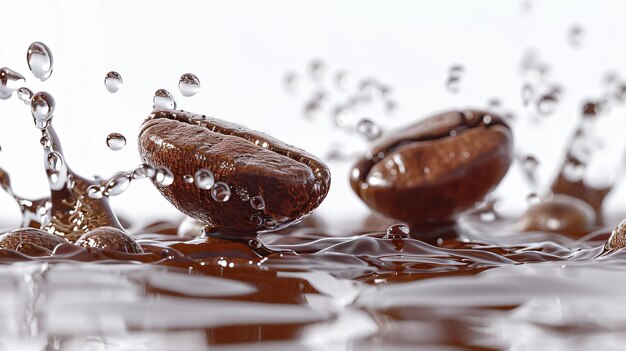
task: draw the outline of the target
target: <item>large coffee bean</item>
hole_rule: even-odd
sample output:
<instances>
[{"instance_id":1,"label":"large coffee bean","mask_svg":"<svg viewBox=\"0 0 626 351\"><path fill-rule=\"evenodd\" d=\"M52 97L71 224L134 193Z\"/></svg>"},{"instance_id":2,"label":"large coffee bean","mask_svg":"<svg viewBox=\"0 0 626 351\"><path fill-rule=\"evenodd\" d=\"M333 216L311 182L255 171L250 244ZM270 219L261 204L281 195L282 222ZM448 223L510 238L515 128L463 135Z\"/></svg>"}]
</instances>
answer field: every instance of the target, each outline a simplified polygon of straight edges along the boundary
<instances>
[{"instance_id":1,"label":"large coffee bean","mask_svg":"<svg viewBox=\"0 0 626 351\"><path fill-rule=\"evenodd\" d=\"M84 234L76 241L76 245L87 247L91 247L127 253L143 253L143 250L139 244L129 235L117 228L111 227L99 227L91 230Z\"/></svg>"},{"instance_id":2,"label":"large coffee bean","mask_svg":"<svg viewBox=\"0 0 626 351\"><path fill-rule=\"evenodd\" d=\"M58 235L48 233L38 229L30 228L20 228L7 233L0 235L0 248L7 249L16 250L20 244L33 244L49 250L54 250L55 247L61 244L67 244L68 242Z\"/></svg>"},{"instance_id":3,"label":"large coffee bean","mask_svg":"<svg viewBox=\"0 0 626 351\"><path fill-rule=\"evenodd\" d=\"M556 194L551 198L541 202L529 208L520 219L517 224L519 229L523 231L535 231L559 233L576 237L589 233L595 228L596 216L593 208L584 201L577 198L566 195Z\"/></svg>"}]
</instances>

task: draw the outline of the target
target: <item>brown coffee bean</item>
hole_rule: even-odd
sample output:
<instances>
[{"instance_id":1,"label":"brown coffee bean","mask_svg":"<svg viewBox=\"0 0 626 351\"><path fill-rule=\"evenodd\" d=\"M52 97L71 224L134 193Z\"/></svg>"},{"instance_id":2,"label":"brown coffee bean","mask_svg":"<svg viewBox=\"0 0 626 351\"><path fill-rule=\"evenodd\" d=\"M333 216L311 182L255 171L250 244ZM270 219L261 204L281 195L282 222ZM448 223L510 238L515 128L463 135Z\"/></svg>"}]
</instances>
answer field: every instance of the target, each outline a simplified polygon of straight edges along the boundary
<instances>
[{"instance_id":1,"label":"brown coffee bean","mask_svg":"<svg viewBox=\"0 0 626 351\"><path fill-rule=\"evenodd\" d=\"M586 234L593 230L596 222L596 216L593 208L583 200L566 195L555 195L551 198L541 202L529 208L517 223L518 227L521 231L534 231L558 233L573 236L578 236Z\"/></svg>"},{"instance_id":2,"label":"brown coffee bean","mask_svg":"<svg viewBox=\"0 0 626 351\"><path fill-rule=\"evenodd\" d=\"M605 246L605 250L617 250L626 247L626 219L624 219L618 226L614 228Z\"/></svg>"},{"instance_id":3,"label":"brown coffee bean","mask_svg":"<svg viewBox=\"0 0 626 351\"><path fill-rule=\"evenodd\" d=\"M168 167L175 176L174 182L168 187L156 185L160 192L182 212L205 223L216 230L246 234L276 230L297 222L309 214L323 201L330 187L330 172L326 165L310 154L257 131L248 130L238 125L217 119L180 111L154 111L143 124L139 137L139 149L143 160L151 165ZM219 202L212 198L210 189L206 190L184 180L185 175L194 175L196 171L205 167L214 174L216 182L224 182L230 187L231 195L227 201ZM254 202L253 197L262 197L263 207Z\"/></svg>"},{"instance_id":4,"label":"brown coffee bean","mask_svg":"<svg viewBox=\"0 0 626 351\"><path fill-rule=\"evenodd\" d=\"M117 228L111 227L101 227L99 228L93 229L82 235L76 242L77 245L85 247L90 247L114 251L129 253L143 253L143 250L139 244L129 235Z\"/></svg>"},{"instance_id":5,"label":"brown coffee bean","mask_svg":"<svg viewBox=\"0 0 626 351\"><path fill-rule=\"evenodd\" d=\"M420 225L453 221L457 214L472 207L494 188L507 172L512 160L512 133L501 117L484 112L471 110L460 112L453 111L439 114L399 130L389 132L377 141L367 155L359 160L354 167L350 177L352 188L363 201L373 209L385 215L408 223Z\"/></svg>"},{"instance_id":6,"label":"brown coffee bean","mask_svg":"<svg viewBox=\"0 0 626 351\"><path fill-rule=\"evenodd\" d=\"M50 250L54 250L55 247L61 244L67 244L67 241L57 235L48 233L38 229L30 228L20 228L4 234L0 235L0 248L13 250L17 250L19 245L26 243L35 245Z\"/></svg>"}]
</instances>

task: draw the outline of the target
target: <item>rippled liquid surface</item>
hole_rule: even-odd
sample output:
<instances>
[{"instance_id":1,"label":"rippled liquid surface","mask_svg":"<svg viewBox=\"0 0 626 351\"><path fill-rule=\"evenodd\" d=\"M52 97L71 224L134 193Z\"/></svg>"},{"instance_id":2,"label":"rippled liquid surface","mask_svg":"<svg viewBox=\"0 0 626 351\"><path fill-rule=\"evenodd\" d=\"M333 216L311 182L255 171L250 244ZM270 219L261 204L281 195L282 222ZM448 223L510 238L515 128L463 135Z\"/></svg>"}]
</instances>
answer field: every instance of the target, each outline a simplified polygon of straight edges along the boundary
<instances>
[{"instance_id":1,"label":"rippled liquid surface","mask_svg":"<svg viewBox=\"0 0 626 351\"><path fill-rule=\"evenodd\" d=\"M131 255L61 244L52 254L28 245L20 252L1 250L0 288L4 298L0 300L0 349L69 350L271 350L468 349L472 350L529 349L619 348L626 339L626 308L623 299L626 254L621 251L605 254L603 247L610 233L600 230L577 240L554 234L512 232L506 221L484 222L468 217L456 227L447 229L425 241L413 239L385 239L382 230L359 235L327 236L310 221L286 232L262 235L261 239L274 253L261 258L246 245L213 238L183 241L175 235L179 223L165 222L134 230L146 253Z\"/></svg>"}]
</instances>

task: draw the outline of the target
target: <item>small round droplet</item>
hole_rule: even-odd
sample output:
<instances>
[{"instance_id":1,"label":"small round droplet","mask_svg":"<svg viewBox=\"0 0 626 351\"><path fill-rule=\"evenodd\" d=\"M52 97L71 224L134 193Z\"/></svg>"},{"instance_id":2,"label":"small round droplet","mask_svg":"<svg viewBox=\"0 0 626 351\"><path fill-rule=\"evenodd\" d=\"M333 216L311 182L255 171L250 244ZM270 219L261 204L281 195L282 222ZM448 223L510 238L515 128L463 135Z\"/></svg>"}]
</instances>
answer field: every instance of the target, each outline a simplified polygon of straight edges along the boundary
<instances>
[{"instance_id":1,"label":"small round droplet","mask_svg":"<svg viewBox=\"0 0 626 351\"><path fill-rule=\"evenodd\" d=\"M229 185L223 182L216 182L212 188L211 195L214 200L218 202L225 202L229 200L231 195L231 191Z\"/></svg>"},{"instance_id":2,"label":"small round droplet","mask_svg":"<svg viewBox=\"0 0 626 351\"><path fill-rule=\"evenodd\" d=\"M376 139L381 136L381 131L378 125L371 120L367 118L362 118L357 124L356 129L358 133L364 136L371 141Z\"/></svg>"},{"instance_id":3,"label":"small round droplet","mask_svg":"<svg viewBox=\"0 0 626 351\"><path fill-rule=\"evenodd\" d=\"M213 173L209 170L205 168L204 168L197 170L194 176L194 179L197 187L201 189L206 190L210 189L214 186L215 182L215 179Z\"/></svg>"},{"instance_id":4,"label":"small round droplet","mask_svg":"<svg viewBox=\"0 0 626 351\"><path fill-rule=\"evenodd\" d=\"M409 238L409 236L410 230L408 226L404 224L395 224L388 227L386 234L384 238L386 239L390 239Z\"/></svg>"},{"instance_id":5,"label":"small round droplet","mask_svg":"<svg viewBox=\"0 0 626 351\"><path fill-rule=\"evenodd\" d=\"M47 164L49 169L55 172L59 172L63 167L64 162L60 154L56 152L52 152L48 154L47 159Z\"/></svg>"},{"instance_id":6,"label":"small round droplet","mask_svg":"<svg viewBox=\"0 0 626 351\"><path fill-rule=\"evenodd\" d=\"M176 109L176 105L175 101L173 97L166 89L160 89L155 92L153 99L153 106L155 109L172 110Z\"/></svg>"},{"instance_id":7,"label":"small round droplet","mask_svg":"<svg viewBox=\"0 0 626 351\"><path fill-rule=\"evenodd\" d=\"M31 113L34 118L36 126L40 129L45 129L49 124L52 118L55 108L55 101L53 97L49 93L45 92L38 92L32 97L31 102Z\"/></svg>"},{"instance_id":8,"label":"small round droplet","mask_svg":"<svg viewBox=\"0 0 626 351\"><path fill-rule=\"evenodd\" d=\"M250 206L256 210L264 210L265 208L265 204L264 199L260 196L255 196L250 199Z\"/></svg>"},{"instance_id":9,"label":"small round droplet","mask_svg":"<svg viewBox=\"0 0 626 351\"><path fill-rule=\"evenodd\" d=\"M190 175L184 175L183 177L183 181L188 184L192 184L194 181L194 177Z\"/></svg>"},{"instance_id":10,"label":"small round droplet","mask_svg":"<svg viewBox=\"0 0 626 351\"><path fill-rule=\"evenodd\" d=\"M30 46L27 52L27 59L28 65L30 70L36 78L42 81L47 80L50 76L52 72L53 68L53 58L51 52L48 47L44 44L40 42L33 42Z\"/></svg>"},{"instance_id":11,"label":"small round droplet","mask_svg":"<svg viewBox=\"0 0 626 351\"><path fill-rule=\"evenodd\" d=\"M154 180L157 184L158 185L164 187L170 186L173 182L174 180L174 176L172 172L167 167L163 166L157 166L159 167L155 167L155 173Z\"/></svg>"},{"instance_id":12,"label":"small round droplet","mask_svg":"<svg viewBox=\"0 0 626 351\"><path fill-rule=\"evenodd\" d=\"M258 249L262 247L262 245L260 241L256 239L250 239L248 242L248 246L252 249Z\"/></svg>"},{"instance_id":13,"label":"small round droplet","mask_svg":"<svg viewBox=\"0 0 626 351\"><path fill-rule=\"evenodd\" d=\"M551 115L555 112L558 101L557 96L550 94L539 97L536 104L537 111L541 114L545 116Z\"/></svg>"},{"instance_id":14,"label":"small round droplet","mask_svg":"<svg viewBox=\"0 0 626 351\"><path fill-rule=\"evenodd\" d=\"M326 66L324 62L320 59L314 59L310 62L309 67L309 71L312 79L316 81L320 81L323 76L326 70Z\"/></svg>"},{"instance_id":15,"label":"small round droplet","mask_svg":"<svg viewBox=\"0 0 626 351\"><path fill-rule=\"evenodd\" d=\"M201 86L200 81L194 74L189 73L185 73L180 77L179 82L179 89L182 95L186 97L190 97L197 94L199 91Z\"/></svg>"},{"instance_id":16,"label":"small round droplet","mask_svg":"<svg viewBox=\"0 0 626 351\"><path fill-rule=\"evenodd\" d=\"M573 48L581 48L584 37L584 29L579 25L573 25L569 30L568 35L569 41Z\"/></svg>"},{"instance_id":17,"label":"small round droplet","mask_svg":"<svg viewBox=\"0 0 626 351\"><path fill-rule=\"evenodd\" d=\"M104 194L106 195L115 196L120 194L127 190L130 184L131 179L131 175L127 173L120 173L115 175L112 179L108 181L105 187Z\"/></svg>"},{"instance_id":18,"label":"small round droplet","mask_svg":"<svg viewBox=\"0 0 626 351\"><path fill-rule=\"evenodd\" d=\"M350 83L350 75L345 71L337 71L335 75L335 83L338 89L342 91L343 91L347 90Z\"/></svg>"},{"instance_id":19,"label":"small round droplet","mask_svg":"<svg viewBox=\"0 0 626 351\"><path fill-rule=\"evenodd\" d=\"M0 69L0 99L9 99L12 95L14 90L25 81L24 77L18 73L8 68L4 67Z\"/></svg>"},{"instance_id":20,"label":"small round droplet","mask_svg":"<svg viewBox=\"0 0 626 351\"><path fill-rule=\"evenodd\" d=\"M133 172L133 178L136 179L148 178L152 178L156 176L156 170L152 165L146 164L140 164Z\"/></svg>"},{"instance_id":21,"label":"small round droplet","mask_svg":"<svg viewBox=\"0 0 626 351\"><path fill-rule=\"evenodd\" d=\"M126 144L126 139L122 134L116 133L112 133L108 135L106 139L106 143L109 148L114 151L118 151L122 149Z\"/></svg>"},{"instance_id":22,"label":"small round droplet","mask_svg":"<svg viewBox=\"0 0 626 351\"><path fill-rule=\"evenodd\" d=\"M295 94L298 93L300 80L298 76L295 72L287 72L284 77L283 80L284 87L287 92L291 94Z\"/></svg>"},{"instance_id":23,"label":"small round droplet","mask_svg":"<svg viewBox=\"0 0 626 351\"><path fill-rule=\"evenodd\" d=\"M123 80L121 76L118 72L112 71L111 71L106 74L104 82L106 89L111 93L115 93L120 89L123 84Z\"/></svg>"},{"instance_id":24,"label":"small round droplet","mask_svg":"<svg viewBox=\"0 0 626 351\"><path fill-rule=\"evenodd\" d=\"M89 198L95 199L99 199L103 197L104 196L102 187L101 187L97 185L92 185L87 188L87 194Z\"/></svg>"},{"instance_id":25,"label":"small round droplet","mask_svg":"<svg viewBox=\"0 0 626 351\"><path fill-rule=\"evenodd\" d=\"M40 144L46 149L50 149L52 145L52 141L51 140L47 135L43 135L40 140Z\"/></svg>"},{"instance_id":26,"label":"small round droplet","mask_svg":"<svg viewBox=\"0 0 626 351\"><path fill-rule=\"evenodd\" d=\"M534 90L532 85L527 83L522 86L521 93L522 101L524 106L526 106L531 102L534 97Z\"/></svg>"},{"instance_id":27,"label":"small round droplet","mask_svg":"<svg viewBox=\"0 0 626 351\"><path fill-rule=\"evenodd\" d=\"M460 90L460 78L458 77L449 77L447 81L446 82L446 87L449 92L454 93L458 93Z\"/></svg>"},{"instance_id":28,"label":"small round droplet","mask_svg":"<svg viewBox=\"0 0 626 351\"><path fill-rule=\"evenodd\" d=\"M18 99L22 101L26 104L30 104L31 100L33 96L33 92L29 89L25 87L22 87L16 90L16 91Z\"/></svg>"}]
</instances>

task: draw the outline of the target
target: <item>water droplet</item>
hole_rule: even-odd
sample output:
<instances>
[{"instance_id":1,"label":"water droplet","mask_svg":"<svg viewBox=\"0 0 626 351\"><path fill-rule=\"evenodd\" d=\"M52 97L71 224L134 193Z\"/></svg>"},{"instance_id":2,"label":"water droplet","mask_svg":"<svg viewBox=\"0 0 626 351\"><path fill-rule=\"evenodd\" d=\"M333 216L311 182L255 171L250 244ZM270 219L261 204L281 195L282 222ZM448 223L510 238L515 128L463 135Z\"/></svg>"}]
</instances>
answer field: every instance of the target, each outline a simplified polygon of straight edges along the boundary
<instances>
[{"instance_id":1,"label":"water droplet","mask_svg":"<svg viewBox=\"0 0 626 351\"><path fill-rule=\"evenodd\" d=\"M446 82L446 87L449 92L454 93L458 93L460 90L460 78L458 77L449 77Z\"/></svg>"},{"instance_id":2,"label":"water droplet","mask_svg":"<svg viewBox=\"0 0 626 351\"><path fill-rule=\"evenodd\" d=\"M275 219L270 217L264 220L264 226L269 229L275 228L277 225L277 223Z\"/></svg>"},{"instance_id":3,"label":"water droplet","mask_svg":"<svg viewBox=\"0 0 626 351\"><path fill-rule=\"evenodd\" d=\"M342 128L347 126L350 122L353 116L352 110L350 108L343 106L336 106L333 110L333 121L336 126Z\"/></svg>"},{"instance_id":4,"label":"water droplet","mask_svg":"<svg viewBox=\"0 0 626 351\"><path fill-rule=\"evenodd\" d=\"M308 102L304 105L303 112L304 117L308 119L315 119L321 112L321 106L319 102L314 100Z\"/></svg>"},{"instance_id":5,"label":"water droplet","mask_svg":"<svg viewBox=\"0 0 626 351\"><path fill-rule=\"evenodd\" d=\"M600 105L594 102L587 102L582 106L582 111L583 117L588 118L592 118L597 116L597 115L600 111Z\"/></svg>"},{"instance_id":6,"label":"water droplet","mask_svg":"<svg viewBox=\"0 0 626 351\"><path fill-rule=\"evenodd\" d=\"M48 154L47 159L47 164L49 169L55 172L59 172L63 167L64 162L60 154L56 152L52 152Z\"/></svg>"},{"instance_id":7,"label":"water droplet","mask_svg":"<svg viewBox=\"0 0 626 351\"><path fill-rule=\"evenodd\" d=\"M197 170L194 176L195 182L197 187L204 190L210 189L214 186L215 182L214 174L208 169L204 168Z\"/></svg>"},{"instance_id":8,"label":"water droplet","mask_svg":"<svg viewBox=\"0 0 626 351\"><path fill-rule=\"evenodd\" d=\"M531 102L534 97L534 90L532 85L527 83L522 86L522 88L521 93L523 105L526 106Z\"/></svg>"},{"instance_id":9,"label":"water droplet","mask_svg":"<svg viewBox=\"0 0 626 351\"><path fill-rule=\"evenodd\" d=\"M572 46L572 47L577 48L581 47L584 37L584 29L579 25L574 25L569 29L568 34L569 41Z\"/></svg>"},{"instance_id":10,"label":"water droplet","mask_svg":"<svg viewBox=\"0 0 626 351\"><path fill-rule=\"evenodd\" d=\"M29 89L25 87L22 87L16 90L16 91L18 99L28 105L30 103L33 96L33 92Z\"/></svg>"},{"instance_id":11,"label":"water droplet","mask_svg":"<svg viewBox=\"0 0 626 351\"><path fill-rule=\"evenodd\" d=\"M248 246L253 249L258 249L262 247L262 245L260 241L256 239L250 239L248 242Z\"/></svg>"},{"instance_id":12,"label":"water droplet","mask_svg":"<svg viewBox=\"0 0 626 351\"><path fill-rule=\"evenodd\" d=\"M326 70L326 66L324 62L320 59L314 59L310 62L309 67L309 69L310 75L313 80L317 81L321 80Z\"/></svg>"},{"instance_id":13,"label":"water droplet","mask_svg":"<svg viewBox=\"0 0 626 351\"><path fill-rule=\"evenodd\" d=\"M99 199L103 197L104 196L102 187L97 185L92 185L87 188L87 194L89 198L95 199Z\"/></svg>"},{"instance_id":14,"label":"water droplet","mask_svg":"<svg viewBox=\"0 0 626 351\"><path fill-rule=\"evenodd\" d=\"M27 53L27 59L28 65L30 70L34 76L42 81L47 80L50 76L52 72L53 68L53 58L50 49L44 44L40 42L34 42L29 46Z\"/></svg>"},{"instance_id":15,"label":"water droplet","mask_svg":"<svg viewBox=\"0 0 626 351\"><path fill-rule=\"evenodd\" d=\"M50 149L52 145L52 141L51 140L47 135L43 135L40 140L40 144L46 149Z\"/></svg>"},{"instance_id":16,"label":"water droplet","mask_svg":"<svg viewBox=\"0 0 626 351\"><path fill-rule=\"evenodd\" d=\"M112 71L111 71L106 74L104 82L106 89L111 93L115 93L120 89L123 84L123 81L121 76L118 72Z\"/></svg>"},{"instance_id":17,"label":"water droplet","mask_svg":"<svg viewBox=\"0 0 626 351\"><path fill-rule=\"evenodd\" d=\"M449 76L454 77L458 77L464 73L464 68L463 66L459 64L454 64L456 65L452 65L449 69Z\"/></svg>"},{"instance_id":18,"label":"water droplet","mask_svg":"<svg viewBox=\"0 0 626 351\"><path fill-rule=\"evenodd\" d=\"M388 227L386 234L384 238L387 239L392 239L409 238L410 230L410 229L407 225L403 224L395 224Z\"/></svg>"},{"instance_id":19,"label":"water droplet","mask_svg":"<svg viewBox=\"0 0 626 351\"><path fill-rule=\"evenodd\" d=\"M539 98L536 103L536 107L538 112L543 115L546 116L553 114L555 112L558 101L557 96L549 94L548 95L544 95Z\"/></svg>"},{"instance_id":20,"label":"water droplet","mask_svg":"<svg viewBox=\"0 0 626 351\"><path fill-rule=\"evenodd\" d=\"M126 139L122 134L116 133L112 133L107 136L106 141L107 146L112 150L115 151L121 150L126 144Z\"/></svg>"},{"instance_id":21,"label":"water droplet","mask_svg":"<svg viewBox=\"0 0 626 351\"><path fill-rule=\"evenodd\" d=\"M53 97L49 93L45 92L38 92L32 97L31 102L31 113L34 118L36 126L40 129L45 129L49 124L52 118L55 108L55 101Z\"/></svg>"},{"instance_id":22,"label":"water droplet","mask_svg":"<svg viewBox=\"0 0 626 351\"><path fill-rule=\"evenodd\" d=\"M155 167L155 172L154 179L158 186L166 187L171 185L172 184L174 180L174 176L170 169L164 166L157 166L159 167Z\"/></svg>"},{"instance_id":23,"label":"water droplet","mask_svg":"<svg viewBox=\"0 0 626 351\"><path fill-rule=\"evenodd\" d=\"M216 182L212 188L211 195L214 200L218 202L225 202L229 200L231 195L231 191L229 185L223 182Z\"/></svg>"},{"instance_id":24,"label":"water droplet","mask_svg":"<svg viewBox=\"0 0 626 351\"><path fill-rule=\"evenodd\" d=\"M285 88L287 92L291 94L295 94L298 93L300 80L298 76L295 72L287 72L284 77L283 79L283 83Z\"/></svg>"},{"instance_id":25,"label":"water droplet","mask_svg":"<svg viewBox=\"0 0 626 351\"><path fill-rule=\"evenodd\" d=\"M108 181L105 187L104 194L106 196L115 196L120 194L127 190L130 184L131 180L131 174L125 173L118 173Z\"/></svg>"},{"instance_id":26,"label":"water droplet","mask_svg":"<svg viewBox=\"0 0 626 351\"><path fill-rule=\"evenodd\" d=\"M133 172L133 178L136 179L148 178L152 178L156 176L156 170L152 165L146 164L140 164Z\"/></svg>"},{"instance_id":27,"label":"water droplet","mask_svg":"<svg viewBox=\"0 0 626 351\"><path fill-rule=\"evenodd\" d=\"M264 199L260 196L255 196L250 199L250 206L256 210L264 210L265 208L265 204Z\"/></svg>"},{"instance_id":28,"label":"water droplet","mask_svg":"<svg viewBox=\"0 0 626 351\"><path fill-rule=\"evenodd\" d=\"M338 89L344 91L348 89L348 85L350 84L350 75L345 71L337 71L335 75L335 83Z\"/></svg>"},{"instance_id":29,"label":"water droplet","mask_svg":"<svg viewBox=\"0 0 626 351\"><path fill-rule=\"evenodd\" d=\"M185 73L180 77L179 82L179 89L182 95L186 97L190 97L197 94L199 91L201 86L200 81L194 74L189 73Z\"/></svg>"},{"instance_id":30,"label":"water droplet","mask_svg":"<svg viewBox=\"0 0 626 351\"><path fill-rule=\"evenodd\" d=\"M183 181L188 184L192 184L194 181L194 177L190 175L184 175L183 177Z\"/></svg>"},{"instance_id":31,"label":"water droplet","mask_svg":"<svg viewBox=\"0 0 626 351\"><path fill-rule=\"evenodd\" d=\"M0 99L9 99L12 95L14 90L25 81L24 77L18 73L8 68L4 67L0 69Z\"/></svg>"},{"instance_id":32,"label":"water droplet","mask_svg":"<svg viewBox=\"0 0 626 351\"><path fill-rule=\"evenodd\" d=\"M173 97L166 89L160 89L155 92L153 99L153 108L155 109L172 110L176 109L176 103Z\"/></svg>"},{"instance_id":33,"label":"water droplet","mask_svg":"<svg viewBox=\"0 0 626 351\"><path fill-rule=\"evenodd\" d=\"M358 133L364 136L371 141L377 139L382 133L378 125L371 120L366 118L362 118L357 124L356 129Z\"/></svg>"}]
</instances>

